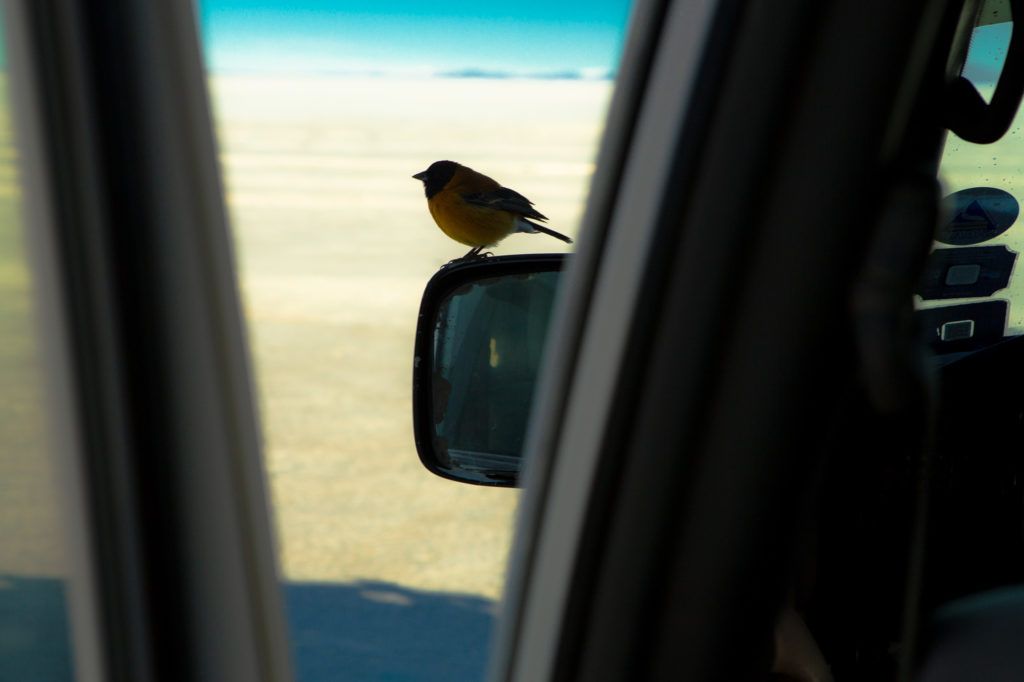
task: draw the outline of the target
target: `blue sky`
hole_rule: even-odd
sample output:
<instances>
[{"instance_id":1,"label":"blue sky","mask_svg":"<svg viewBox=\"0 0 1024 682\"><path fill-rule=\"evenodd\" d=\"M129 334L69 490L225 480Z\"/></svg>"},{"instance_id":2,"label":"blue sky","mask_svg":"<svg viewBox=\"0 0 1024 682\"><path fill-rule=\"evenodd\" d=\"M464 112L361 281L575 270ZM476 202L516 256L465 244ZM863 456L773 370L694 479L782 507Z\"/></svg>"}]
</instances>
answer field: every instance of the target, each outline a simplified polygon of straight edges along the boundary
<instances>
[{"instance_id":1,"label":"blue sky","mask_svg":"<svg viewBox=\"0 0 1024 682\"><path fill-rule=\"evenodd\" d=\"M501 2L457 0L198 0L209 68L216 72L390 72L423 74L474 71L522 74L550 74L572 72L603 73L614 71L622 45L630 0L505 0Z\"/></svg>"}]
</instances>

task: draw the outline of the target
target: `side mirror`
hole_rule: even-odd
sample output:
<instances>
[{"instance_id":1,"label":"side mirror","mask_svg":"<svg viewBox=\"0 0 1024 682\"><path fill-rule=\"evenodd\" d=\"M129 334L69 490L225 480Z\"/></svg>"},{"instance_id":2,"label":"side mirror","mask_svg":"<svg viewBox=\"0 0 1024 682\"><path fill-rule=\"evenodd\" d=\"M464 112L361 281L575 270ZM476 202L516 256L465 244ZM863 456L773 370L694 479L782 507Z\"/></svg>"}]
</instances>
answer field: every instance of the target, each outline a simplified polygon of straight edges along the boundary
<instances>
[{"instance_id":1,"label":"side mirror","mask_svg":"<svg viewBox=\"0 0 1024 682\"><path fill-rule=\"evenodd\" d=\"M415 341L413 383L413 421L417 451L424 466L437 475L458 481L484 485L513 487L518 484L523 458L523 445L552 309L565 256L558 254L494 257L450 264L433 276L426 286L421 303Z\"/></svg>"}]
</instances>

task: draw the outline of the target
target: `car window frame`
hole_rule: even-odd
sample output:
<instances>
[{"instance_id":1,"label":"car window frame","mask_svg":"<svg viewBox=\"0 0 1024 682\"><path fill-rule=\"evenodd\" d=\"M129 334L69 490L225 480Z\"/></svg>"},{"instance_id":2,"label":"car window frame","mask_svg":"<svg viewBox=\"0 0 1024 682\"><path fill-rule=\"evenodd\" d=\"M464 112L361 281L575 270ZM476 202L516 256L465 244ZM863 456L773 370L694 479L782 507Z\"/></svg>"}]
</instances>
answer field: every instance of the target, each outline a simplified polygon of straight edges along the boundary
<instances>
[{"instance_id":1,"label":"car window frame","mask_svg":"<svg viewBox=\"0 0 1024 682\"><path fill-rule=\"evenodd\" d=\"M746 37L744 50L700 54L701 74L746 72L743 84L702 81L688 118L675 121L699 150L672 166L681 201L663 201L658 221L677 233L640 257L641 271L673 275L671 289L633 288L630 310L646 310L646 318L622 314L600 332L619 336L617 325L633 318L630 351L591 364L579 361L594 335L580 335L582 308L594 315L613 298L596 295L595 281L607 276L617 296L623 291L609 274L621 268L622 251L609 248L619 235L607 229L607 207L622 198L624 182L601 185L600 164L593 188L605 213L587 218L550 349L548 369L531 425L528 477L506 595L507 618L492 679L634 679L721 679L725 668L770 664L771 625L782 597L783 563L766 563L760 591L752 591L734 562L770 535L786 548L797 523L771 525L780 518L763 512L775 501L792 516L813 460L802 470L779 462L773 467L742 439L755 433L728 427L726 414L748 414L769 449L787 439L801 395L783 381L761 414L745 396L743 379L728 363L739 359L758 381L775 382L780 368L800 363L784 353L781 336L801 344L792 329L761 326L780 336L769 344L781 356L750 365L751 343L733 335L743 316L791 318L796 308L821 302L822 290L766 302L752 271L770 272L781 281L793 275L777 267L793 260L762 237L792 234L782 202L760 186L768 184L792 196L799 183L812 188L807 205L827 216L830 204L852 209L863 195L851 191L872 152L882 178L920 171L910 148L937 144L942 132L929 122L918 136L904 134L925 86L922 79L944 17L944 3L919 1L893 12L882 3L867 7L845 1L795 4L782 11L754 3L719 2L714 37L730 46L739 34ZM824 174L804 160L830 154L813 135L847 130L870 141L870 152L841 144L856 161L823 184ZM870 232L850 232L849 213L840 233L812 232L852 280ZM715 460L728 452L764 477L744 482L751 497L724 517L714 512L731 473ZM885 29L904 32L884 53L864 54L863 45L875 45L870 17L883 15L894 22ZM617 375L598 392L576 393L571 376L602 373ZM716 605L706 595L751 598L749 623L739 623L727 599ZM664 590L664 600L646 599L636 585L654 579ZM831 84L824 70L845 62L850 83ZM838 103L858 105L849 119L829 119L825 114ZM719 96L725 87L730 99L716 102L716 117L691 115ZM698 468L709 472L673 490L667 482ZM582 412L580 439L569 443L567 433L574 411ZM729 319L718 342L704 324ZM673 187L663 171L649 180L664 191ZM736 167L749 174L754 157L759 165L737 190ZM689 465L671 464L670 450L688 453ZM774 129L793 138L792 148L771 139ZM840 386L854 371L850 360L835 378ZM609 129L605 143L613 150L621 130ZM835 300L823 320L850 304ZM619 411L595 410L602 403L628 407ZM787 61L803 51L809 56L804 65ZM725 390L733 400L701 398ZM799 332L823 330L805 319ZM798 92L792 100L784 85L793 81ZM678 358L686 358L691 370L681 372ZM800 382L816 380L800 367ZM886 72L883 55L898 65ZM619 223L615 229L628 232L637 226ZM878 95L875 100L858 98L863 91ZM728 524L747 518L745 530ZM746 245L732 254L728 243ZM764 208L744 216L743 207ZM646 536L664 540L654 548ZM815 93L832 100L819 105ZM728 541L710 542L717 532Z\"/></svg>"},{"instance_id":2,"label":"car window frame","mask_svg":"<svg viewBox=\"0 0 1024 682\"><path fill-rule=\"evenodd\" d=\"M145 682L175 679L289 680L291 673L246 343L193 3L6 1L13 98L19 105L15 132L30 171L25 188L29 225L47 284L51 339L43 361L63 393L63 428L55 443L79 462L81 513L80 579L72 602L78 679L113 679Z\"/></svg>"}]
</instances>

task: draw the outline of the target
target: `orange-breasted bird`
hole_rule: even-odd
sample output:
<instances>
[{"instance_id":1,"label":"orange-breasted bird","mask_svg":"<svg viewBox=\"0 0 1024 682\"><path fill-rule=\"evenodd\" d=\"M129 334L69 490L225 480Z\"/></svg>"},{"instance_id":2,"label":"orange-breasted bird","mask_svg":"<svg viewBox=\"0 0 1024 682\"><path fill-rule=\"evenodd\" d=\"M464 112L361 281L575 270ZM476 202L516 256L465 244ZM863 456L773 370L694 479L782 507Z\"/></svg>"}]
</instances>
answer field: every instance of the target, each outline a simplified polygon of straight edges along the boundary
<instances>
[{"instance_id":1,"label":"orange-breasted bird","mask_svg":"<svg viewBox=\"0 0 1024 682\"><path fill-rule=\"evenodd\" d=\"M571 238L533 221L546 221L546 217L533 208L533 203L521 194L502 186L491 178L450 160L434 161L426 170L411 176L423 182L429 211L440 229L453 240L472 247L464 258L477 256L483 248L495 245L509 235L518 232L546 234L571 244Z\"/></svg>"}]
</instances>

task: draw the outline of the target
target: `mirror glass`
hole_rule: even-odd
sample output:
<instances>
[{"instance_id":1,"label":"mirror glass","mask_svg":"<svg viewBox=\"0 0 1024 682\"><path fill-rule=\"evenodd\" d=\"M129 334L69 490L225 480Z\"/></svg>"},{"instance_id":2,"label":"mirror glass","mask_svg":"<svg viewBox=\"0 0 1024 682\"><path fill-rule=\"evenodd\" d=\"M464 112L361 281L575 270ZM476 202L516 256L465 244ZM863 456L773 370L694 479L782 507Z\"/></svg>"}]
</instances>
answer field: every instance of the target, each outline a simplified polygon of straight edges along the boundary
<instances>
[{"instance_id":1,"label":"mirror glass","mask_svg":"<svg viewBox=\"0 0 1024 682\"><path fill-rule=\"evenodd\" d=\"M557 270L483 278L456 289L441 301L435 320L430 388L434 454L439 465L456 478L486 484L508 485L516 483L521 462L525 434L559 276Z\"/></svg>"}]
</instances>

